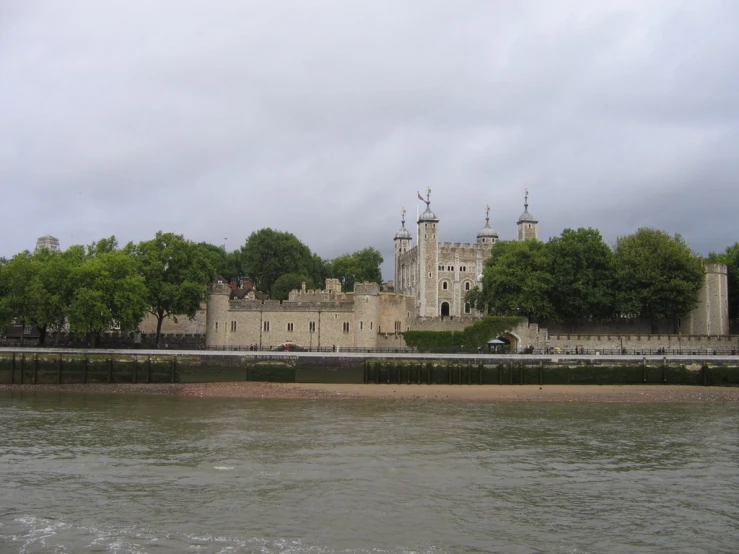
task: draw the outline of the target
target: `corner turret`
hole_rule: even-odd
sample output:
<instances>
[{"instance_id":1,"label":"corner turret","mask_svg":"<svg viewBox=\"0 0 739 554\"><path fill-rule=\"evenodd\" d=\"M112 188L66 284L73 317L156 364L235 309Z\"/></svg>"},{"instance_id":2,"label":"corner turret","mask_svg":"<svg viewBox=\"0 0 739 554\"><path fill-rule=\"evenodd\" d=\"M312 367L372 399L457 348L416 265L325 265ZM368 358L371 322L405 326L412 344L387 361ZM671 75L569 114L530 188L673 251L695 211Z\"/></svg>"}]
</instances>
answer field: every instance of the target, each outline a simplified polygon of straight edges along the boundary
<instances>
[{"instance_id":1,"label":"corner turret","mask_svg":"<svg viewBox=\"0 0 739 554\"><path fill-rule=\"evenodd\" d=\"M528 212L528 188L525 191L525 201L524 205L525 209L519 218L517 223L518 227L518 240L520 241L530 239L538 239L538 231L537 227L538 221Z\"/></svg>"}]
</instances>

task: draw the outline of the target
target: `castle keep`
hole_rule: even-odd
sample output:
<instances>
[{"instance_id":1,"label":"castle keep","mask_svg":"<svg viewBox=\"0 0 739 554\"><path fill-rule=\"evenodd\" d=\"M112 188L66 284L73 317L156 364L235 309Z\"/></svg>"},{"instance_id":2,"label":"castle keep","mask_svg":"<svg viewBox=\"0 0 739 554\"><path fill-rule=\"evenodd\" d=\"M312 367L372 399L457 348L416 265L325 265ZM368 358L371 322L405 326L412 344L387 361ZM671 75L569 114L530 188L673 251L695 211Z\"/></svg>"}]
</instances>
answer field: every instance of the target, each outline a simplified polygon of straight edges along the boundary
<instances>
[{"instance_id":1,"label":"castle keep","mask_svg":"<svg viewBox=\"0 0 739 554\"><path fill-rule=\"evenodd\" d=\"M439 219L430 208L430 188L425 199L419 194L419 198L426 203L426 209L418 218L418 244L413 248L411 234L405 227L405 212L403 212L402 225L394 237L395 247L395 292L415 298L415 317L422 318L480 316L465 300L466 293L476 286L481 279L485 260L489 257L493 246L498 241L498 234L489 224L489 206L486 211L486 224L478 233L476 243L439 243ZM528 192L526 192L524 211L518 221L518 240L537 239L537 222L528 211Z\"/></svg>"}]
</instances>

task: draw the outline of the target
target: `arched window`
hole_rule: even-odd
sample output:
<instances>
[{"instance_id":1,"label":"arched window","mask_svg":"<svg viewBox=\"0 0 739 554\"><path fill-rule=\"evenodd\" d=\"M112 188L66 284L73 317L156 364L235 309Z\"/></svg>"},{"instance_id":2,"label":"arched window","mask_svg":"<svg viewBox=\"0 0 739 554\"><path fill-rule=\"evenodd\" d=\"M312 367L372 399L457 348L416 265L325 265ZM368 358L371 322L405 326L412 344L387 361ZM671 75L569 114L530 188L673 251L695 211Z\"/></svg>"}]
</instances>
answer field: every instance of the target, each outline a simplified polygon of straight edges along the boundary
<instances>
[{"instance_id":1,"label":"arched window","mask_svg":"<svg viewBox=\"0 0 739 554\"><path fill-rule=\"evenodd\" d=\"M448 290L448 282L444 281L443 283L442 281L442 289L444 290Z\"/></svg>"},{"instance_id":2,"label":"arched window","mask_svg":"<svg viewBox=\"0 0 739 554\"><path fill-rule=\"evenodd\" d=\"M469 291L471 287L470 286L470 282L468 281L469 282L465 282L465 290L468 291Z\"/></svg>"},{"instance_id":3,"label":"arched window","mask_svg":"<svg viewBox=\"0 0 739 554\"><path fill-rule=\"evenodd\" d=\"M449 316L450 311L450 307L448 302L444 302L441 304L441 308L440 312L442 317Z\"/></svg>"}]
</instances>

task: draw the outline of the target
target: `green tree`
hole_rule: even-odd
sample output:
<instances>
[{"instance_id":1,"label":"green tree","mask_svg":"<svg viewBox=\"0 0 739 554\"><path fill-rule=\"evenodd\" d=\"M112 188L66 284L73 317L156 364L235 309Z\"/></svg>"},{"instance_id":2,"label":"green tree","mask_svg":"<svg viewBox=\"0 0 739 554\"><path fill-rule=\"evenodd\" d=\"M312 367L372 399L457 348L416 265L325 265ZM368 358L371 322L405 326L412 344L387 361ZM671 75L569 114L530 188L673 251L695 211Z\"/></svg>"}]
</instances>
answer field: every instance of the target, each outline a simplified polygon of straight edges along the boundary
<instances>
[{"instance_id":1,"label":"green tree","mask_svg":"<svg viewBox=\"0 0 739 554\"><path fill-rule=\"evenodd\" d=\"M708 257L709 263L717 263L726 264L728 268L729 317L732 319L739 317L739 241L733 245L728 246L724 252L718 253L711 252Z\"/></svg>"},{"instance_id":2,"label":"green tree","mask_svg":"<svg viewBox=\"0 0 739 554\"><path fill-rule=\"evenodd\" d=\"M598 230L581 228L576 230L565 229L559 237L552 238L546 245L550 256L552 277L551 296L556 318L571 322L579 322L610 317L613 313L612 276L612 260L613 254Z\"/></svg>"},{"instance_id":3,"label":"green tree","mask_svg":"<svg viewBox=\"0 0 739 554\"><path fill-rule=\"evenodd\" d=\"M216 275L221 276L230 281L238 280L241 276L241 254L239 250L228 252L222 247L205 242L199 242L197 245L203 255L214 269Z\"/></svg>"},{"instance_id":4,"label":"green tree","mask_svg":"<svg viewBox=\"0 0 739 554\"><path fill-rule=\"evenodd\" d=\"M206 300L208 283L214 276L214 269L205 255L201 246L186 240L182 236L158 231L154 239L142 242L133 248L133 257L137 263L146 288L147 311L157 319L156 344L160 346L162 324L167 317L187 316L192 319L201 305Z\"/></svg>"},{"instance_id":5,"label":"green tree","mask_svg":"<svg viewBox=\"0 0 739 554\"><path fill-rule=\"evenodd\" d=\"M641 228L636 233L617 239L613 260L617 311L623 316L648 319L654 329L658 320L674 319L687 314L697 305L699 291L705 276L704 264L701 258L693 253L680 235L671 236L663 231L649 228Z\"/></svg>"},{"instance_id":6,"label":"green tree","mask_svg":"<svg viewBox=\"0 0 739 554\"><path fill-rule=\"evenodd\" d=\"M306 288L310 289L314 287L314 286L309 276L291 273L287 273L277 278L272 287L271 292L271 298L275 300L287 300L289 296L290 291L300 289L303 283L306 283Z\"/></svg>"},{"instance_id":7,"label":"green tree","mask_svg":"<svg viewBox=\"0 0 739 554\"><path fill-rule=\"evenodd\" d=\"M525 316L531 319L545 319L554 315L554 307L551 300L551 292L553 281L551 273L551 260L545 244L536 240L525 241L500 241L495 244L484 269L481 289L469 291L467 300L475 303L476 308L487 314L503 316Z\"/></svg>"},{"instance_id":8,"label":"green tree","mask_svg":"<svg viewBox=\"0 0 739 554\"><path fill-rule=\"evenodd\" d=\"M341 282L343 290L348 291L352 291L355 283L368 282L375 282L381 285L382 279L380 267L384 259L378 250L369 247L350 254L345 254L334 259L330 262L329 277L337 278Z\"/></svg>"},{"instance_id":9,"label":"green tree","mask_svg":"<svg viewBox=\"0 0 739 554\"><path fill-rule=\"evenodd\" d=\"M110 327L112 322L117 322L123 332L135 330L143 318L147 308L147 292L144 277L139 274L136 261L123 251L107 251L88 258L74 271L75 290L69 309L68 319L71 332L87 337L94 347L99 335Z\"/></svg>"},{"instance_id":10,"label":"green tree","mask_svg":"<svg viewBox=\"0 0 739 554\"><path fill-rule=\"evenodd\" d=\"M253 280L257 290L270 291L272 286L279 277L288 273L312 275L315 270L316 261L310 249L291 233L276 231L270 228L264 228L252 233L241 248L241 257L243 274Z\"/></svg>"},{"instance_id":11,"label":"green tree","mask_svg":"<svg viewBox=\"0 0 739 554\"><path fill-rule=\"evenodd\" d=\"M35 312L34 295L31 293L38 269L38 265L34 263L33 256L30 252L24 251L12 257L5 265L3 269L3 284L4 294L0 302L0 311L7 323L14 322L24 327L32 322ZM24 333L21 333L21 347L24 342Z\"/></svg>"}]
</instances>

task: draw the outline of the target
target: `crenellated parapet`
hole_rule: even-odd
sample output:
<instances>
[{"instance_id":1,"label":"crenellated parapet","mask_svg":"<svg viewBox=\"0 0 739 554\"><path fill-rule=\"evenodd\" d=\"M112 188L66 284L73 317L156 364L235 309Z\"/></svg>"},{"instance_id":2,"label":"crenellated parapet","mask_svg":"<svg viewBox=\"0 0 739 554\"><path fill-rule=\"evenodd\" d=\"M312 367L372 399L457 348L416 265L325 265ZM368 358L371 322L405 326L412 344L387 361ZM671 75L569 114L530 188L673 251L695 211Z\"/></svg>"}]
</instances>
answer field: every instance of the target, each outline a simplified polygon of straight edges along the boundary
<instances>
[{"instance_id":1,"label":"crenellated parapet","mask_svg":"<svg viewBox=\"0 0 739 554\"><path fill-rule=\"evenodd\" d=\"M354 286L354 292L355 296L359 295L376 296L380 295L380 286L378 283L368 282L364 282L362 283L356 283Z\"/></svg>"}]
</instances>

